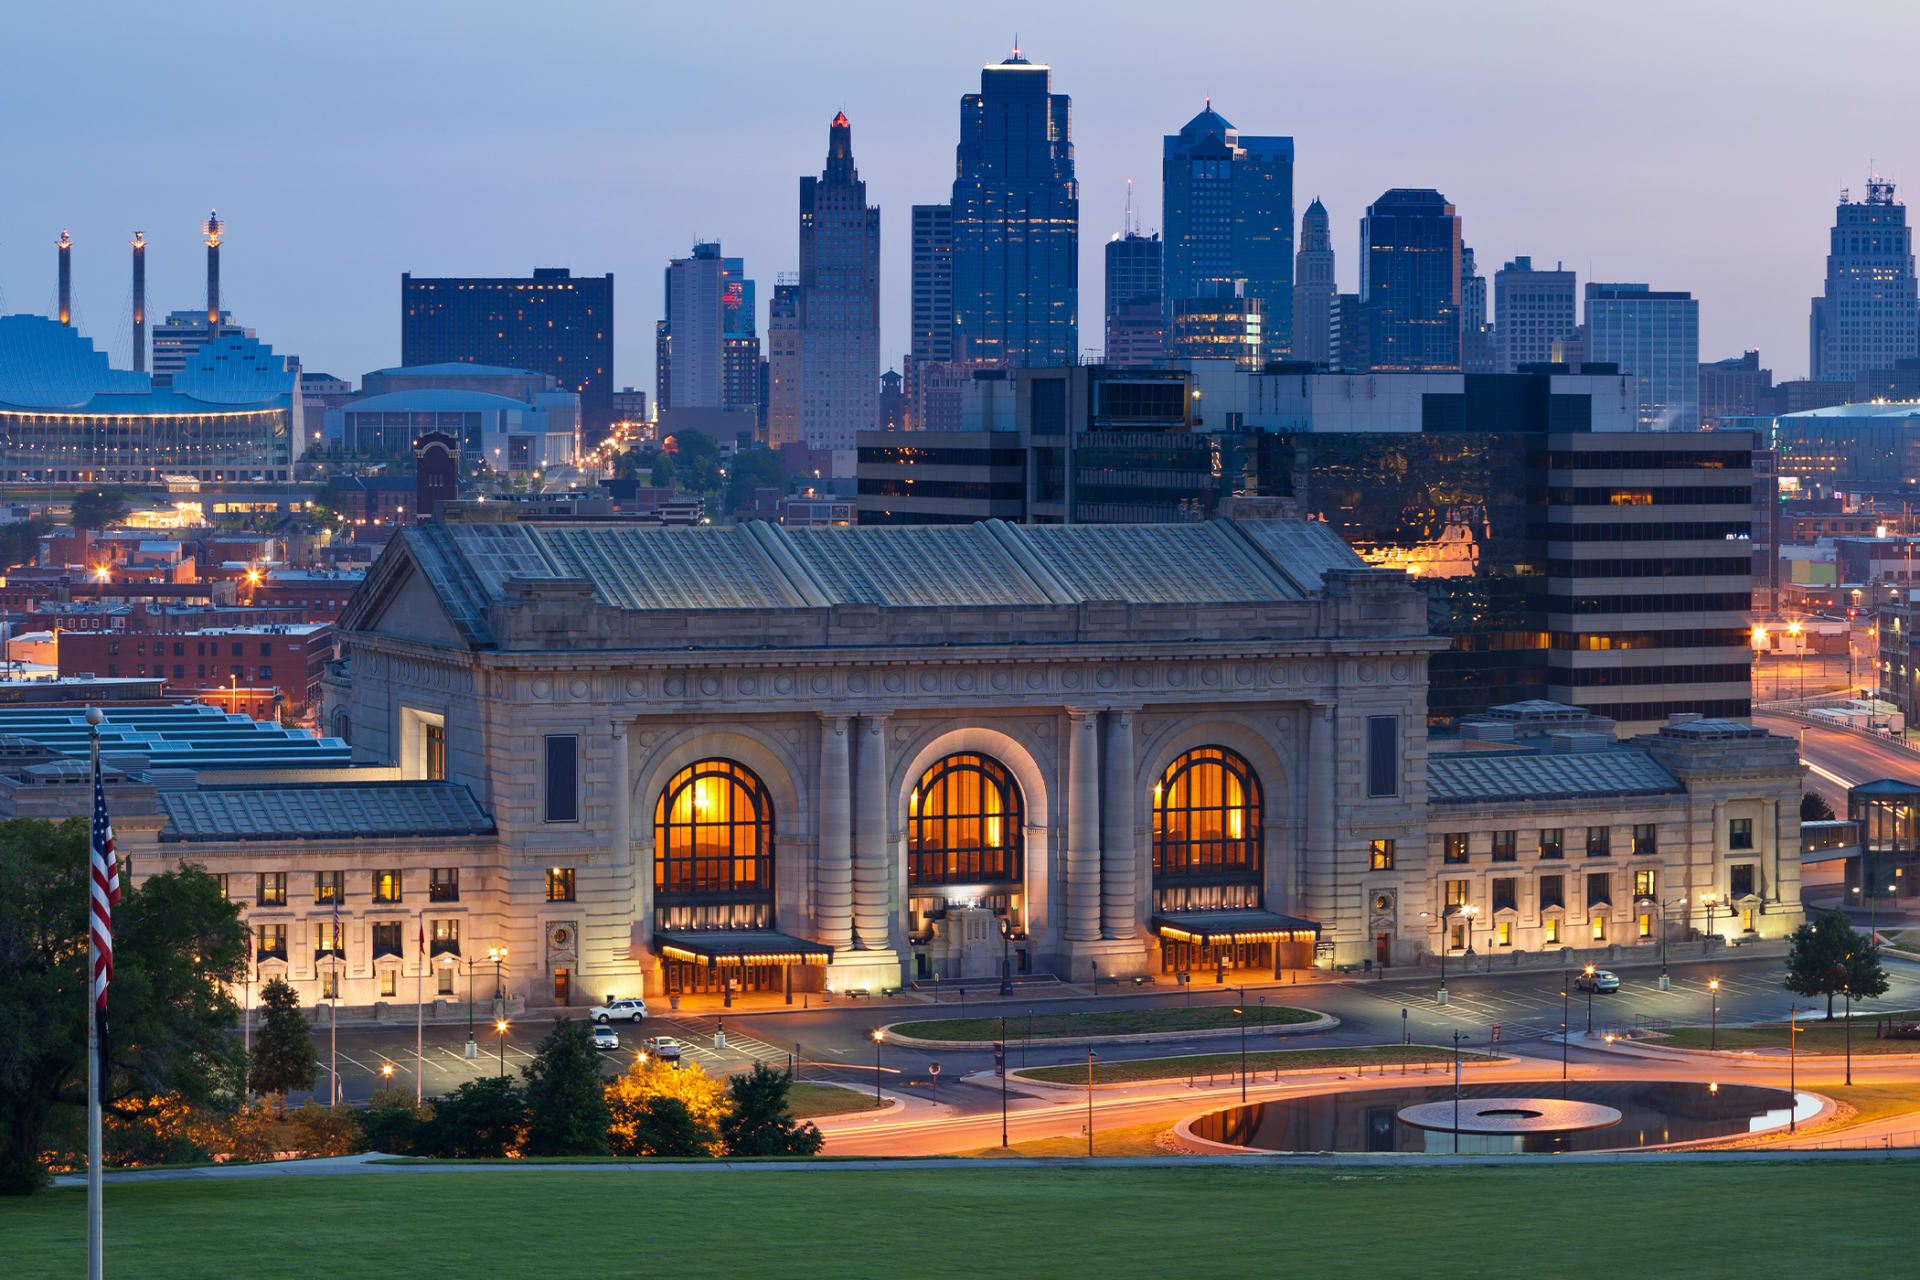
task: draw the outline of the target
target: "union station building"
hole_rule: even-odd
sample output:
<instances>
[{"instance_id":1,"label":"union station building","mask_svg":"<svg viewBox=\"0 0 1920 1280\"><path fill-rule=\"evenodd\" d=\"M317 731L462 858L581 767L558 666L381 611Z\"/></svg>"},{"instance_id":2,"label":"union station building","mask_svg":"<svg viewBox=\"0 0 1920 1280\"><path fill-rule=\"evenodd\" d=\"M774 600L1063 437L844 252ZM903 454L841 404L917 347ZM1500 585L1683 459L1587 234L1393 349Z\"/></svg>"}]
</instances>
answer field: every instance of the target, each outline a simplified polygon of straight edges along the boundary
<instances>
[{"instance_id":1,"label":"union station building","mask_svg":"<svg viewBox=\"0 0 1920 1280\"><path fill-rule=\"evenodd\" d=\"M1263 518L1166 525L665 528L499 519L487 507L453 508L446 519L397 533L340 621L348 656L327 687L328 731L350 743L356 767L272 782L160 786L149 823L129 823L138 869L189 858L224 876L261 937L261 969L350 1004L466 996L460 973L501 950L506 990L535 1006L595 1003L609 994L844 991L1025 974L1097 979L1428 963L1435 954L1618 956L1666 939L1779 937L1799 922L1800 767L1792 742L1731 721L1679 720L1623 745L1608 722L1550 702L1506 707L1439 738L1426 727L1426 598L1401 573L1367 567L1321 523Z\"/></svg>"}]
</instances>

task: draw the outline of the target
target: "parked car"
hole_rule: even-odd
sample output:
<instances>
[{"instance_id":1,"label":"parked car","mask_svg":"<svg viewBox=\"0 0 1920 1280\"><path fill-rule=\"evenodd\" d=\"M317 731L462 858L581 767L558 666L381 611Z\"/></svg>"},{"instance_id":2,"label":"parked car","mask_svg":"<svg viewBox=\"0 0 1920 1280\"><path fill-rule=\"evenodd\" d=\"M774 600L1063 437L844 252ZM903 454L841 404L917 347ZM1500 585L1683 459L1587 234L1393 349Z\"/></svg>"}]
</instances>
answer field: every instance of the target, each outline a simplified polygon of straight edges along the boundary
<instances>
[{"instance_id":1,"label":"parked car","mask_svg":"<svg viewBox=\"0 0 1920 1280\"><path fill-rule=\"evenodd\" d=\"M1597 970L1590 974L1583 972L1574 977L1575 988L1579 990L1600 993L1617 993L1620 988L1620 979L1613 972L1605 970Z\"/></svg>"},{"instance_id":2,"label":"parked car","mask_svg":"<svg viewBox=\"0 0 1920 1280\"><path fill-rule=\"evenodd\" d=\"M595 1025L592 1033L593 1045L596 1050L614 1050L619 1048L619 1041L618 1034L608 1025Z\"/></svg>"},{"instance_id":3,"label":"parked car","mask_svg":"<svg viewBox=\"0 0 1920 1280\"><path fill-rule=\"evenodd\" d=\"M627 1019L638 1025L647 1015L647 1007L642 999L632 998L612 1000L609 1004L593 1007L589 1012L590 1020L598 1024L604 1025L616 1019Z\"/></svg>"},{"instance_id":4,"label":"parked car","mask_svg":"<svg viewBox=\"0 0 1920 1280\"><path fill-rule=\"evenodd\" d=\"M643 1044L643 1052L651 1057L670 1062L676 1062L682 1057L682 1046L675 1038L667 1036L658 1036L647 1039Z\"/></svg>"}]
</instances>

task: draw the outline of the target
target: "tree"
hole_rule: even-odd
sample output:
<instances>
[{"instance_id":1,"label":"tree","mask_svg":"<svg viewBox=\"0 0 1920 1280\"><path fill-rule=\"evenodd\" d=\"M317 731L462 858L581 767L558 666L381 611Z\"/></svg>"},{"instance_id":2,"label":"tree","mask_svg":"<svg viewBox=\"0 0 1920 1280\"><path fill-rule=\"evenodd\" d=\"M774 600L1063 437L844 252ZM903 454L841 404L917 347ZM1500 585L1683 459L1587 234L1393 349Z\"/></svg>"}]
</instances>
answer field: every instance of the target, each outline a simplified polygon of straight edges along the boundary
<instances>
[{"instance_id":1,"label":"tree","mask_svg":"<svg viewBox=\"0 0 1920 1280\"><path fill-rule=\"evenodd\" d=\"M647 1148L650 1137L662 1125L678 1122L662 1116L654 1101L665 1097L682 1103L697 1134L698 1154L717 1155L723 1150L717 1129L731 1102L724 1087L694 1062L678 1068L654 1059L636 1065L604 1087L611 1116L609 1143L618 1154L663 1154Z\"/></svg>"},{"instance_id":2,"label":"tree","mask_svg":"<svg viewBox=\"0 0 1920 1280\"><path fill-rule=\"evenodd\" d=\"M502 1158L519 1149L527 1122L524 1096L510 1079L500 1076L488 1076L467 1081L435 1102L432 1117L422 1126L415 1154L448 1158Z\"/></svg>"},{"instance_id":3,"label":"tree","mask_svg":"<svg viewBox=\"0 0 1920 1280\"><path fill-rule=\"evenodd\" d=\"M676 1097L653 1095L632 1103L626 1114L627 1124L618 1134L610 1134L613 1150L620 1155L686 1158L703 1158L712 1156L713 1129L695 1120L684 1101Z\"/></svg>"},{"instance_id":4,"label":"tree","mask_svg":"<svg viewBox=\"0 0 1920 1280\"><path fill-rule=\"evenodd\" d=\"M258 1094L277 1094L313 1088L318 1072L317 1058L311 1039L311 1024L300 1010L298 993L282 979L276 977L265 984L261 991L261 1003L265 1010L259 1032L255 1037L251 1076L251 1089Z\"/></svg>"},{"instance_id":5,"label":"tree","mask_svg":"<svg viewBox=\"0 0 1920 1280\"><path fill-rule=\"evenodd\" d=\"M39 541L53 526L42 518L31 518L26 520L0 525L0 571L22 565L32 564L38 559Z\"/></svg>"},{"instance_id":6,"label":"tree","mask_svg":"<svg viewBox=\"0 0 1920 1280\"><path fill-rule=\"evenodd\" d=\"M1803 794L1800 806L1800 817L1802 822L1827 821L1834 820L1836 815L1830 804L1820 793L1810 791Z\"/></svg>"},{"instance_id":7,"label":"tree","mask_svg":"<svg viewBox=\"0 0 1920 1280\"><path fill-rule=\"evenodd\" d=\"M648 477L649 487L664 489L673 487L676 479L676 467L672 453L661 452L654 456L651 463Z\"/></svg>"},{"instance_id":8,"label":"tree","mask_svg":"<svg viewBox=\"0 0 1920 1280\"><path fill-rule=\"evenodd\" d=\"M427 1109L416 1106L411 1095L395 1089L382 1089L374 1094L356 1116L364 1149L389 1154L408 1154L415 1150L423 1129L431 1114Z\"/></svg>"},{"instance_id":9,"label":"tree","mask_svg":"<svg viewBox=\"0 0 1920 1280\"><path fill-rule=\"evenodd\" d=\"M1784 987L1798 995L1826 998L1828 1019L1832 1017L1834 996L1849 992L1856 999L1880 995L1888 989L1888 980L1881 965L1878 947L1866 936L1853 929L1849 918L1843 911L1821 911L1813 920L1802 924L1791 936Z\"/></svg>"},{"instance_id":10,"label":"tree","mask_svg":"<svg viewBox=\"0 0 1920 1280\"><path fill-rule=\"evenodd\" d=\"M38 1163L52 1128L86 1104L87 944L89 838L86 822L16 819L0 824L0 1121L5 1127L4 1154L0 1154L0 1190L27 1191L40 1184ZM159 1095L174 1094L187 1106L237 1105L243 1075L236 1035L238 1011L224 984L239 980L245 968L245 934L236 905L225 900L216 881L198 868L184 865L134 886L130 867L123 867L123 899L114 912L115 966L109 1006L109 1060L102 1105L117 1115Z\"/></svg>"},{"instance_id":11,"label":"tree","mask_svg":"<svg viewBox=\"0 0 1920 1280\"><path fill-rule=\"evenodd\" d=\"M534 1059L522 1070L527 1083L523 1088L529 1115L525 1153L535 1156L607 1154L610 1115L595 1048L587 1024L562 1017L537 1047Z\"/></svg>"},{"instance_id":12,"label":"tree","mask_svg":"<svg viewBox=\"0 0 1920 1280\"><path fill-rule=\"evenodd\" d=\"M736 454L729 471L726 495L726 505L729 512L738 510L752 501L755 490L759 488L772 488L784 494L787 487L787 474L777 453L766 449L753 449Z\"/></svg>"},{"instance_id":13,"label":"tree","mask_svg":"<svg viewBox=\"0 0 1920 1280\"><path fill-rule=\"evenodd\" d=\"M727 1086L732 1106L720 1121L719 1132L727 1155L736 1156L817 1155L825 1139L811 1122L796 1125L789 1111L788 1098L793 1079L790 1071L773 1069L758 1061L749 1072L731 1077Z\"/></svg>"},{"instance_id":14,"label":"tree","mask_svg":"<svg viewBox=\"0 0 1920 1280\"><path fill-rule=\"evenodd\" d=\"M71 523L76 529L99 530L125 520L131 509L130 501L123 491L111 488L93 488L77 492L71 503Z\"/></svg>"},{"instance_id":15,"label":"tree","mask_svg":"<svg viewBox=\"0 0 1920 1280\"><path fill-rule=\"evenodd\" d=\"M719 463L714 459L703 457L683 458L676 462L676 482L681 491L717 497L726 481Z\"/></svg>"}]
</instances>

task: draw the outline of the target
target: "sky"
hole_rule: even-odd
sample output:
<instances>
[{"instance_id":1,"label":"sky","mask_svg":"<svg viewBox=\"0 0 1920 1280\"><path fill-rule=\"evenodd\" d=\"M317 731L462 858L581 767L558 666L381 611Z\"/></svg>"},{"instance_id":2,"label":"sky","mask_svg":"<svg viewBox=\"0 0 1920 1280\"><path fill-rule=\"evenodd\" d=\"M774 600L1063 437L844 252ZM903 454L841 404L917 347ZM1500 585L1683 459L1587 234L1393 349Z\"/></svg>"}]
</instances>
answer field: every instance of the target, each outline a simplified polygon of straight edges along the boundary
<instances>
[{"instance_id":1,"label":"sky","mask_svg":"<svg viewBox=\"0 0 1920 1280\"><path fill-rule=\"evenodd\" d=\"M1374 0L1371 4L1155 3L665 3L603 0L332 0L326 5L232 4L193 10L102 0L82 5L7 5L0 30L0 311L53 311L56 237L73 233L76 323L123 368L130 362L128 241L137 229L149 240L149 316L204 304L200 223L214 205L228 224L222 305L306 369L351 377L399 362L399 275L524 275L537 265L616 275L616 383L652 390L652 336L666 260L714 238L760 283L761 327L776 275L797 269L797 179L823 167L829 119L844 108L870 201L882 207L882 365L898 366L907 341L909 206L948 198L961 97L1015 42L1070 96L1081 201L1081 347L1100 346L1102 244L1120 227L1129 178L1146 230L1160 226L1159 142L1201 109L1206 98L1243 132L1294 137L1296 218L1316 194L1330 211L1342 288L1357 288L1358 221L1388 187L1438 187L1455 205L1485 275L1518 253L1595 278L1690 290L1700 299L1703 360L1757 347L1779 380L1806 374L1808 299L1822 287L1826 234L1842 187L1859 195L1871 169L1920 181L1912 77L1871 70L1864 54L1916 46L1920 7L1889 0L1621 0L1585 7L1516 0Z\"/></svg>"}]
</instances>

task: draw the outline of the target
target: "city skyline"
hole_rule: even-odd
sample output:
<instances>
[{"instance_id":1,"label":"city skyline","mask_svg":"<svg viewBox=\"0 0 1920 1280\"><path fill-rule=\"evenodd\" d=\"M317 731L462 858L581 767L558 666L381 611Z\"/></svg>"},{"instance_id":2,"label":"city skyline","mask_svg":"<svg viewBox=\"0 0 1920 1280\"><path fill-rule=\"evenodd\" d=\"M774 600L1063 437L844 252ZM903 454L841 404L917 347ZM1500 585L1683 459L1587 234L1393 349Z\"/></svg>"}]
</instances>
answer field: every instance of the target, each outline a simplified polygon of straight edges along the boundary
<instances>
[{"instance_id":1,"label":"city skyline","mask_svg":"<svg viewBox=\"0 0 1920 1280\"><path fill-rule=\"evenodd\" d=\"M1840 188L1863 189L1872 156L1896 183L1902 176L1881 125L1895 107L1894 89L1839 78L1810 114L1764 89L1771 75L1803 75L1847 24L1793 30L1785 8L1700 4L1681 14L1634 6L1635 62L1612 32L1565 46L1565 58L1495 76L1504 42L1560 41L1548 17L1492 2L1445 19L1410 10L1392 24L1248 9L1254 30L1290 36L1277 60L1258 38L1228 47L1175 28L1156 41L1150 77L1135 41L1077 6L1042 15L994 5L956 19L917 13L866 26L882 7L850 5L847 30L819 33L776 11L730 36L730 82L777 81L780 90L713 93L698 58L659 68L637 87L607 76L539 77L551 94L499 103L492 74L560 55L591 26L596 67L636 42L670 38L686 20L670 14L649 22L601 5L550 31L386 16L377 52L286 43L287 21L253 14L221 28L222 111L179 93L171 69L205 38L128 25L89 32L90 90L62 103L61 127L17 136L14 191L0 232L0 310L52 312L54 239L73 231L75 321L121 368L130 366L128 242L137 228L149 240L149 316L196 304L202 295L197 227L211 205L231 220L222 301L236 321L314 369L349 377L394 363L399 349L399 274L498 275L544 265L619 277L616 384L650 387L661 268L696 238L719 238L763 281L798 267L785 191L818 164L818 132L839 108L861 129L862 173L889 229L882 247L882 367L898 367L907 345L909 205L940 201L952 182L955 105L1019 33L1025 55L1054 67L1054 91L1071 96L1084 245L1079 261L1081 348L1098 347L1102 260L1092 249L1120 228L1127 178L1137 181L1137 207L1156 210L1156 150L1208 98L1242 129L1296 138L1295 204L1326 203L1344 291L1357 287L1359 216L1388 187L1436 186L1458 207L1466 238L1491 265L1525 252L1594 280L1642 280L1700 298L1703 359L1757 347L1782 379L1804 374L1806 304L1819 289L1833 204ZM70 31L49 17L19 16L0 96L20 119L35 119ZM1410 122L1392 104L1440 91L1456 74L1398 54L1419 45L1435 65L1475 59L1490 72L1476 92ZM1718 22L1737 11L1750 38L1739 75L1714 70ZM1602 127L1578 124L1587 101L1609 103L1604 133L1618 166L1590 164ZM425 96L419 71L444 64L473 77ZM1400 70L1391 92L1369 80L1382 56ZM339 10L343 32L372 21L370 5ZM1579 88L1583 65L1611 71L1605 88ZM539 163L501 168L501 157L538 147ZM1767 185L1728 183L1727 173L1768 173ZM1540 113L1527 96L1552 92L1562 108ZM777 71L796 62L813 68L807 84ZM1915 18L1880 15L1889 36ZM719 145L751 130L753 148ZM1707 215L1734 199L1740 217Z\"/></svg>"}]
</instances>

